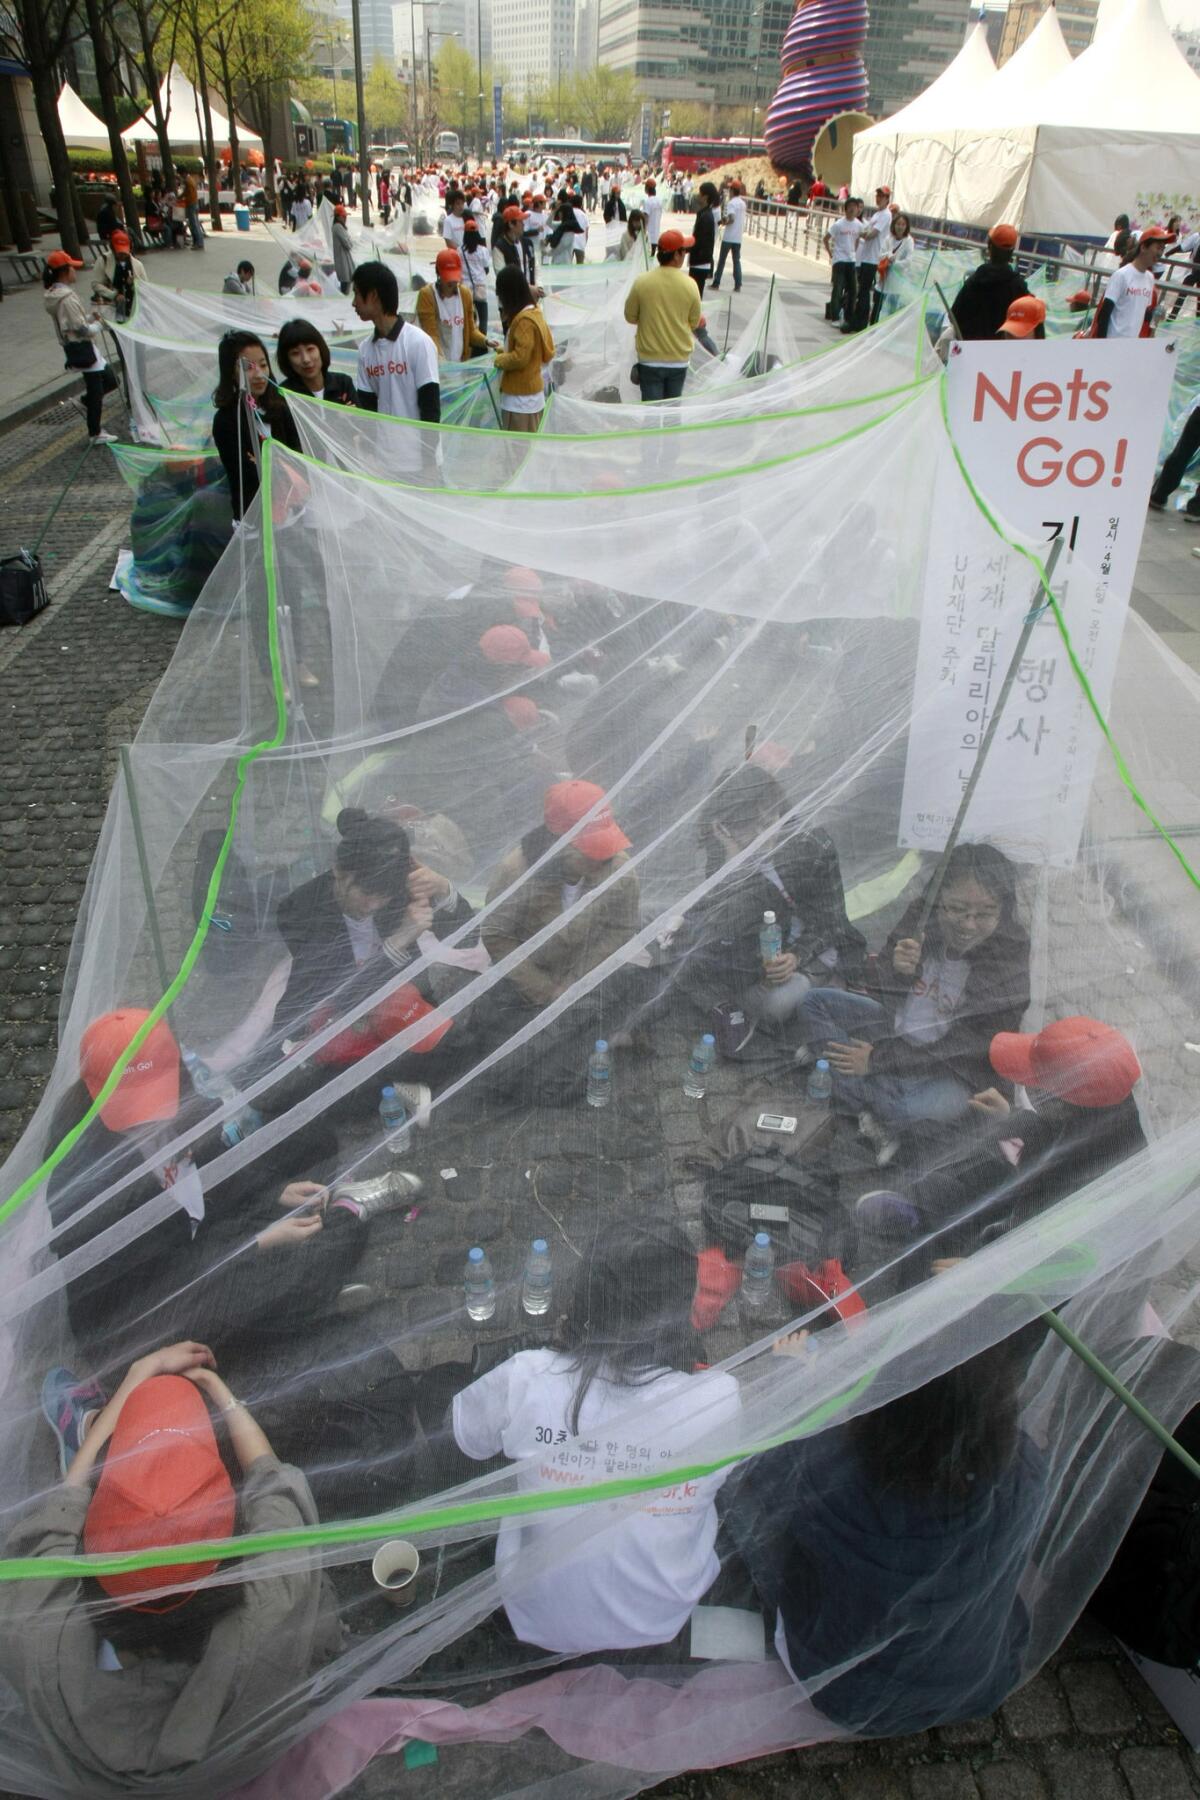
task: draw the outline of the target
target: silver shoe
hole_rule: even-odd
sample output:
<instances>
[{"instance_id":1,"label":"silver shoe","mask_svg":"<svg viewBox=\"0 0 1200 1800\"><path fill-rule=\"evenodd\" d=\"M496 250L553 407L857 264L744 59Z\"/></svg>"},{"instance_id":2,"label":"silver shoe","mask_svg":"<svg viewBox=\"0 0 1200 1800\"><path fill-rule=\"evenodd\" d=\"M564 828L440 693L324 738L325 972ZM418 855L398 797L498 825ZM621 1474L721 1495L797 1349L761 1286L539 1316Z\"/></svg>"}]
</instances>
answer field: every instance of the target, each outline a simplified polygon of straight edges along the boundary
<instances>
[{"instance_id":1,"label":"silver shoe","mask_svg":"<svg viewBox=\"0 0 1200 1800\"><path fill-rule=\"evenodd\" d=\"M381 1176L359 1182L343 1183L335 1188L329 1205L351 1212L362 1222L411 1203L423 1192L423 1183L420 1177L408 1171L396 1170Z\"/></svg>"}]
</instances>

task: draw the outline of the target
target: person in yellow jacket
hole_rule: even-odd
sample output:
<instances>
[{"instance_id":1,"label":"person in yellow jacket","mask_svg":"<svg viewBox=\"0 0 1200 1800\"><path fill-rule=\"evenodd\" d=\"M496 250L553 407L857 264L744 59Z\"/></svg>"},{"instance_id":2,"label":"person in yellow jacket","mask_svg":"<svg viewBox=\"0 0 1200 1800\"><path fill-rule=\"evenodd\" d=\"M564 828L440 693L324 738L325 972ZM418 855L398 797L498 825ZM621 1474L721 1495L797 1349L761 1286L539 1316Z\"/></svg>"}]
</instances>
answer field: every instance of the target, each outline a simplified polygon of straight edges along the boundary
<instances>
[{"instance_id":1,"label":"person in yellow jacket","mask_svg":"<svg viewBox=\"0 0 1200 1800\"><path fill-rule=\"evenodd\" d=\"M435 261L436 280L419 289L416 305L416 323L433 341L442 360L460 363L489 348L488 340L477 324L471 287L463 280L465 272L460 254L454 247L439 251Z\"/></svg>"},{"instance_id":2,"label":"person in yellow jacket","mask_svg":"<svg viewBox=\"0 0 1200 1800\"><path fill-rule=\"evenodd\" d=\"M626 321L636 326L637 377L643 402L677 398L682 393L693 345L693 334L701 324L701 297L698 285L684 269L684 256L695 240L674 229L661 233L657 251L657 266L636 278L631 286L623 309Z\"/></svg>"},{"instance_id":3,"label":"person in yellow jacket","mask_svg":"<svg viewBox=\"0 0 1200 1800\"><path fill-rule=\"evenodd\" d=\"M540 427L545 405L545 383L543 373L555 356L554 340L522 270L507 264L496 276L497 300L506 337L504 350L495 356L495 368L501 372L500 407L505 430L536 432Z\"/></svg>"}]
</instances>

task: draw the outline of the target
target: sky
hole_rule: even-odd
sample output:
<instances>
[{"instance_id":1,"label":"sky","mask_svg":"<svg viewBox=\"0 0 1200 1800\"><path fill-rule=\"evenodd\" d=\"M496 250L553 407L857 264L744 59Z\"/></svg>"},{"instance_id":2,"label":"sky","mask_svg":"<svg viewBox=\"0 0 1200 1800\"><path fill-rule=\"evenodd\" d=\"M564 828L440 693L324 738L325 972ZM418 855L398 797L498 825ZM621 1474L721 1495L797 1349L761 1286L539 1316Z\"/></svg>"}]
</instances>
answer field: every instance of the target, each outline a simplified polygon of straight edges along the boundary
<instances>
[{"instance_id":1,"label":"sky","mask_svg":"<svg viewBox=\"0 0 1200 1800\"><path fill-rule=\"evenodd\" d=\"M1163 11L1170 25L1192 29L1200 29L1200 0L1163 0Z\"/></svg>"}]
</instances>

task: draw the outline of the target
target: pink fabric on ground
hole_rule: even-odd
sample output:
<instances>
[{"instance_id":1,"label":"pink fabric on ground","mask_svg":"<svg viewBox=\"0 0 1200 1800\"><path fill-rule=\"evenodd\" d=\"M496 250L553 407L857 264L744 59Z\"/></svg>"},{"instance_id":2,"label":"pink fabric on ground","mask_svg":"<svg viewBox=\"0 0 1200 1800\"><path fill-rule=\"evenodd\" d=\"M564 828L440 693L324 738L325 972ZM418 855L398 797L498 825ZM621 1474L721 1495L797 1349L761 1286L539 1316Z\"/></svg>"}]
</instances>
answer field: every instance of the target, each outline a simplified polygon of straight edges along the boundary
<instances>
[{"instance_id":1,"label":"pink fabric on ground","mask_svg":"<svg viewBox=\"0 0 1200 1800\"><path fill-rule=\"evenodd\" d=\"M474 1708L432 1700L379 1699L355 1703L299 1744L268 1771L236 1792L230 1800L326 1800L348 1786L376 1755L398 1752L413 1737L442 1746L468 1742L507 1743L536 1728L579 1759L624 1767L657 1779L684 1769L711 1767L780 1751L840 1734L814 1708L779 1664L713 1665L676 1687L650 1676L629 1677L603 1665L557 1673Z\"/></svg>"}]
</instances>

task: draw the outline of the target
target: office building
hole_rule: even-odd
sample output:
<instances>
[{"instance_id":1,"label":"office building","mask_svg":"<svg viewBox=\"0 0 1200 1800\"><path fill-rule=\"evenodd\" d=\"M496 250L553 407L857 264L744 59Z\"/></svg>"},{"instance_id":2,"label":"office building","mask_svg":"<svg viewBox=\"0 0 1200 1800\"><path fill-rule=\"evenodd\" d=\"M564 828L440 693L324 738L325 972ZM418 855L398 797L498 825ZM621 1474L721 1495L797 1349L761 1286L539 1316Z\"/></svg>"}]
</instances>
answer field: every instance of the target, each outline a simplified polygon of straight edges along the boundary
<instances>
[{"instance_id":1,"label":"office building","mask_svg":"<svg viewBox=\"0 0 1200 1800\"><path fill-rule=\"evenodd\" d=\"M490 0L465 0L464 12L465 22L465 47L484 70L489 69L492 62L492 28Z\"/></svg>"},{"instance_id":2,"label":"office building","mask_svg":"<svg viewBox=\"0 0 1200 1800\"><path fill-rule=\"evenodd\" d=\"M1176 29L1172 34L1176 43L1194 71L1200 74L1200 29Z\"/></svg>"},{"instance_id":3,"label":"office building","mask_svg":"<svg viewBox=\"0 0 1200 1800\"><path fill-rule=\"evenodd\" d=\"M360 24L364 68L368 70L378 58L390 69L395 67L395 48L392 0L359 0ZM348 42L352 33L352 0L332 0L331 13L344 27Z\"/></svg>"},{"instance_id":4,"label":"office building","mask_svg":"<svg viewBox=\"0 0 1200 1800\"><path fill-rule=\"evenodd\" d=\"M575 0L491 0L492 59L497 79L504 79L506 99L522 100L526 95L552 93L557 83L574 72L576 37Z\"/></svg>"},{"instance_id":5,"label":"office building","mask_svg":"<svg viewBox=\"0 0 1200 1800\"><path fill-rule=\"evenodd\" d=\"M598 60L599 0L579 0L576 16L575 45L575 60L577 69L583 71L593 68Z\"/></svg>"},{"instance_id":6,"label":"office building","mask_svg":"<svg viewBox=\"0 0 1200 1800\"><path fill-rule=\"evenodd\" d=\"M779 82L779 50L792 14L791 0L763 0L756 9L736 0L599 0L598 61L633 73L646 96L656 103L683 101L745 107L749 119L752 107L760 116Z\"/></svg>"},{"instance_id":7,"label":"office building","mask_svg":"<svg viewBox=\"0 0 1200 1800\"><path fill-rule=\"evenodd\" d=\"M868 110L876 119L892 114L917 96L948 66L960 49L978 13L968 0L871 0L865 55L870 87Z\"/></svg>"},{"instance_id":8,"label":"office building","mask_svg":"<svg viewBox=\"0 0 1200 1800\"><path fill-rule=\"evenodd\" d=\"M1004 22L997 62L999 67L1010 58L1027 38L1043 15L1047 0L1010 0ZM1096 22L1099 0L1063 0L1056 8L1059 24L1068 47L1075 56L1090 46Z\"/></svg>"}]
</instances>

